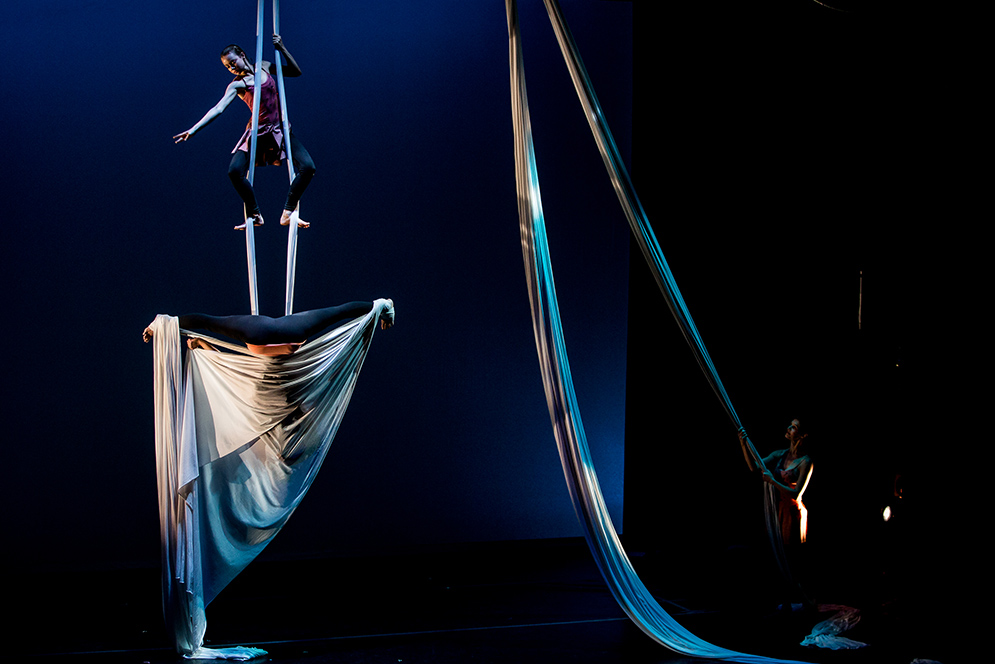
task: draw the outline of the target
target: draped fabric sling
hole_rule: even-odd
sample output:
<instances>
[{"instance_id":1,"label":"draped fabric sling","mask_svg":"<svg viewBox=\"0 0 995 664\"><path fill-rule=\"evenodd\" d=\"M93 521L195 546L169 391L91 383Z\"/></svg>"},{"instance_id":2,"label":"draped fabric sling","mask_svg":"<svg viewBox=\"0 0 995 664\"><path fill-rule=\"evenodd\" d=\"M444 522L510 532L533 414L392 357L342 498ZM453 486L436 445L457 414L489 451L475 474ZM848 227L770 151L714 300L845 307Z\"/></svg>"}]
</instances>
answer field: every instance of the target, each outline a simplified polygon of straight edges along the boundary
<instances>
[{"instance_id":1,"label":"draped fabric sling","mask_svg":"<svg viewBox=\"0 0 995 664\"><path fill-rule=\"evenodd\" d=\"M205 607L267 545L286 522L313 482L344 416L386 300L377 300L368 314L329 331L286 357L262 357L248 354L244 348L198 334L223 351L189 350L182 364L178 318L161 315L152 323L155 361L155 430L162 553L164 613L178 652L190 658L248 659L265 653L253 648L204 649Z\"/></svg>"},{"instance_id":2,"label":"draped fabric sling","mask_svg":"<svg viewBox=\"0 0 995 664\"><path fill-rule=\"evenodd\" d=\"M615 599L637 626L657 642L677 652L693 656L743 662L781 661L720 648L695 636L667 614L638 577L619 540L605 504L589 450L572 381L558 307L546 235L529 113L516 0L506 0L518 208L525 270L540 368L555 438L570 495L590 549ZM740 424L680 295L622 163L572 39L554 0L545 2L586 113L625 212L670 307L709 380L736 426Z\"/></svg>"}]
</instances>

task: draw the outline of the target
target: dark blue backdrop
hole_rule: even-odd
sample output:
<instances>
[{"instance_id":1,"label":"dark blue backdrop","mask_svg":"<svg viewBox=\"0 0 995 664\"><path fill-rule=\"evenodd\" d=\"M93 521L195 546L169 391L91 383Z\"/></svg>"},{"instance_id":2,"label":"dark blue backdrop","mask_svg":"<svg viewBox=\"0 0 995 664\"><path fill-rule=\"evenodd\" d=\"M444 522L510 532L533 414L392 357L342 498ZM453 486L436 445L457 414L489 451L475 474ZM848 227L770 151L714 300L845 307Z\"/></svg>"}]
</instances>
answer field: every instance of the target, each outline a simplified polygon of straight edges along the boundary
<instances>
[{"instance_id":1,"label":"dark blue backdrop","mask_svg":"<svg viewBox=\"0 0 995 664\"><path fill-rule=\"evenodd\" d=\"M300 235L296 309L389 295L397 302L398 325L387 334L378 334L345 422L317 483L269 554L414 550L443 543L580 535L564 486L539 379L523 273L515 198L504 4L452 1L335 3L285 1L281 33L305 74L286 83L290 118L317 163L317 175L301 205L313 228ZM141 329L159 312L248 312L244 236L231 230L242 207L227 179L225 167L249 114L241 101L187 143L174 146L171 136L189 127L219 99L231 77L218 61L221 47L234 41L253 52L255 3L77 1L17 3L5 9L2 32L10 54L3 105L4 328L7 422L13 424L5 467L15 469L7 489L21 502L7 526L15 558L37 564L141 564L158 559L150 348L139 341ZM575 97L540 1L521 7L529 90L550 240L581 407L608 502L621 525L628 233ZM628 157L631 109L631 5L571 0L563 4L620 147ZM257 195L269 223L256 234L262 314L281 314L286 232L276 224L286 187L286 170L270 167L257 172Z\"/></svg>"}]
</instances>

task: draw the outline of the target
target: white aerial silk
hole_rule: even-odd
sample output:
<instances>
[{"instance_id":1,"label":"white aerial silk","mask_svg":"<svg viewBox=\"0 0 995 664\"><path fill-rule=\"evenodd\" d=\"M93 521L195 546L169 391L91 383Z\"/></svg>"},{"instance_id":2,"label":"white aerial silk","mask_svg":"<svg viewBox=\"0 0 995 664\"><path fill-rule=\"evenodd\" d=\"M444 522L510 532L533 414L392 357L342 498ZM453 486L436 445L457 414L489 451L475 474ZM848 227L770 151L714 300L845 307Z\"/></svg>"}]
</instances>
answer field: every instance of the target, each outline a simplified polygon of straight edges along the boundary
<instances>
[{"instance_id":1,"label":"white aerial silk","mask_svg":"<svg viewBox=\"0 0 995 664\"><path fill-rule=\"evenodd\" d=\"M529 114L516 0L506 0L516 174L521 240L539 362L555 438L570 495L593 556L619 605L642 631L662 645L685 655L752 663L781 661L724 649L698 638L666 613L639 578L620 543L602 495L587 442L569 368L547 242ZM623 207L664 295L706 375L737 427L738 421L687 310L643 212L604 120L578 53L555 0L545 2L587 116Z\"/></svg>"},{"instance_id":2,"label":"white aerial silk","mask_svg":"<svg viewBox=\"0 0 995 664\"><path fill-rule=\"evenodd\" d=\"M254 84L251 129L251 139L249 147L249 165L246 178L250 186L254 183L259 123L262 93L263 31L264 13L264 0L257 0L256 55L253 80ZM245 229L247 264L250 302L250 312L253 316L258 314L258 286L254 234L254 224L250 222L248 209L243 205L245 224ZM285 134L289 142L289 134Z\"/></svg>"},{"instance_id":3,"label":"white aerial silk","mask_svg":"<svg viewBox=\"0 0 995 664\"><path fill-rule=\"evenodd\" d=\"M208 338L214 346L233 352L189 350L182 365L178 318L161 315L152 323L155 361L155 430L162 553L164 613L178 651L190 658L248 659L264 653L252 648L203 649L205 606L264 548L286 522L311 485L344 416L382 311L389 306L387 300L377 300L369 314L333 329L285 357L262 357L249 354L244 348Z\"/></svg>"},{"instance_id":4,"label":"white aerial silk","mask_svg":"<svg viewBox=\"0 0 995 664\"><path fill-rule=\"evenodd\" d=\"M285 303L285 315L293 314L293 301L295 284L298 228L300 207L299 202L297 207L292 213L288 229L287 261L286 274ZM296 176L290 138L290 125L284 83L282 57L280 52L277 48L274 55L274 61L282 121L283 134L286 138L284 144L289 180L291 186ZM280 34L280 23L279 0L273 0L272 6L273 18L273 34ZM263 0L259 0L259 6L262 6Z\"/></svg>"}]
</instances>

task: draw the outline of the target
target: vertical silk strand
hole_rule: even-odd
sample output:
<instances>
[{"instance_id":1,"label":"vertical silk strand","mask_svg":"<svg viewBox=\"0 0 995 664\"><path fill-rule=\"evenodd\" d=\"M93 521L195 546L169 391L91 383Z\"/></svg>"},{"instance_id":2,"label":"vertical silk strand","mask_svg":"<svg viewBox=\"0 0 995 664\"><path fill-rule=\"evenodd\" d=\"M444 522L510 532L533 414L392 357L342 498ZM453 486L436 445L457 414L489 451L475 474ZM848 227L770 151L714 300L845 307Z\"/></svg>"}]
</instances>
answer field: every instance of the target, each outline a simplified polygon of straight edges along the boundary
<instances>
[{"instance_id":1,"label":"vertical silk strand","mask_svg":"<svg viewBox=\"0 0 995 664\"><path fill-rule=\"evenodd\" d=\"M290 137L290 125L287 108L283 73L282 56L278 49L274 57L284 138L284 144L290 184L292 184L296 176L293 161ZM285 299L285 315L293 314L293 302L295 281L298 229L296 219L292 217L291 222L288 226L288 234ZM279 0L273 0L273 29L275 34L280 34ZM299 217L299 203L296 212Z\"/></svg>"},{"instance_id":2,"label":"vertical silk strand","mask_svg":"<svg viewBox=\"0 0 995 664\"><path fill-rule=\"evenodd\" d=\"M254 182L254 178L257 149L262 82L261 78L263 50L262 43L262 37L264 17L264 0L257 0L256 56L254 74L254 91L251 139L249 151L249 167L247 179L251 187ZM246 208L245 215L246 249L247 257L250 303L250 313L257 316L259 312L255 245L254 240L254 226Z\"/></svg>"}]
</instances>

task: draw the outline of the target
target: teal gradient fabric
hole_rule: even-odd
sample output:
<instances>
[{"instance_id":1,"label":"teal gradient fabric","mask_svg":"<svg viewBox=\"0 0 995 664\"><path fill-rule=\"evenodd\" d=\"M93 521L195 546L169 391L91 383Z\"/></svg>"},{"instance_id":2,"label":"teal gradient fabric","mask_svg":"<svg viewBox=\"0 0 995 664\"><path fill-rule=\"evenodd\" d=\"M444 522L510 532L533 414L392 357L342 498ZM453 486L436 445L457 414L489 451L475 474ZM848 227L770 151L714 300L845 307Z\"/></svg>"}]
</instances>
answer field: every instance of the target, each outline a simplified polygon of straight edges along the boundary
<instances>
[{"instance_id":1,"label":"teal gradient fabric","mask_svg":"<svg viewBox=\"0 0 995 664\"><path fill-rule=\"evenodd\" d=\"M538 356L553 431L570 496L594 557L615 599L638 627L657 642L677 652L691 656L752 663L783 661L732 651L704 641L683 627L661 607L637 575L621 544L602 495L585 434L569 367L546 234L529 112L516 0L506 0L509 41L509 58L518 206L523 256ZM589 81L556 2L547 0L546 4L585 111L626 214L671 308L711 383L737 427L739 422L684 304L635 193L601 113Z\"/></svg>"}]
</instances>

